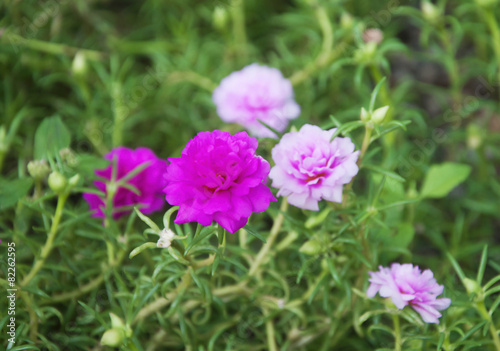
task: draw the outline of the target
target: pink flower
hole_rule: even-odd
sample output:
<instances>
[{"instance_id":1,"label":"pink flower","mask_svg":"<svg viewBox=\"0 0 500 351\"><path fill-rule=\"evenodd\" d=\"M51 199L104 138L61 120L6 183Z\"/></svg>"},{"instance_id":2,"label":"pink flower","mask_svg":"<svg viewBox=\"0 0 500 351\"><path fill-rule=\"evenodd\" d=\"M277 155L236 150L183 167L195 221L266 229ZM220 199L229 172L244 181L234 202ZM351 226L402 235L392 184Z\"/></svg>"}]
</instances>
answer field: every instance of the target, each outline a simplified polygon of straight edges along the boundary
<instances>
[{"instance_id":1,"label":"pink flower","mask_svg":"<svg viewBox=\"0 0 500 351\"><path fill-rule=\"evenodd\" d=\"M443 286L438 284L434 278L432 271L428 270L421 272L418 266L414 266L411 264L405 264L393 263L390 268L379 266L380 272L369 272L370 276L370 285L367 291L367 297L374 297L377 292L383 297L390 297L395 306L399 309L403 309L405 306L409 305L420 314L423 320L428 323L439 323L438 319L442 315L437 311L447 309L452 301L448 298L437 298L443 291Z\"/></svg>"},{"instance_id":2,"label":"pink flower","mask_svg":"<svg viewBox=\"0 0 500 351\"><path fill-rule=\"evenodd\" d=\"M132 150L125 147L117 147L105 156L105 159L112 161L116 158L116 182L129 174L133 170L139 166L147 163L147 167L125 182L136 188L138 193L121 186L117 189L113 199L113 218L116 219L130 212L133 206L138 206L143 213L148 214L161 209L165 203L163 197L162 190L165 185L163 177L167 167L167 161L157 158L151 150L143 147ZM107 195L103 198L93 193L84 193L83 196L88 203L93 212L92 216L104 218L105 203L109 188L112 184L107 184L102 181L95 181L94 184L100 191ZM113 169L112 163L107 168L100 170L96 170L95 175L111 181Z\"/></svg>"},{"instance_id":3,"label":"pink flower","mask_svg":"<svg viewBox=\"0 0 500 351\"><path fill-rule=\"evenodd\" d=\"M269 203L276 200L268 187L264 184L270 169L269 163L255 154L258 144L256 139L248 136L246 132L241 132L234 135L216 130L212 132L202 132L189 141L180 158L169 158L170 163L165 176L167 183L165 190L167 203L180 206L175 223L197 222L205 226L210 225L214 220L231 233L235 232L246 224L251 213L265 211L268 207Z\"/></svg>"},{"instance_id":4,"label":"pink flower","mask_svg":"<svg viewBox=\"0 0 500 351\"><path fill-rule=\"evenodd\" d=\"M342 202L342 185L349 183L359 170L356 163L360 151L354 152L354 145L349 138L343 138L337 137L330 141L336 129L325 131L317 126L306 124L299 131L285 134L277 145L272 149L272 157L276 165L271 170L270 177L273 181L272 186L279 189L278 196L288 196L289 203L300 208L319 211L318 202L322 199L327 201Z\"/></svg>"},{"instance_id":5,"label":"pink flower","mask_svg":"<svg viewBox=\"0 0 500 351\"><path fill-rule=\"evenodd\" d=\"M285 79L278 69L252 64L239 71L234 72L222 80L220 84L213 92L213 100L217 108L217 112L223 121L229 123L237 123L243 126L253 135L261 137L277 138L276 134L260 123L259 120L280 132L285 130L289 121L298 117L300 113L300 108L294 100L292 86L289 80Z\"/></svg>"}]
</instances>

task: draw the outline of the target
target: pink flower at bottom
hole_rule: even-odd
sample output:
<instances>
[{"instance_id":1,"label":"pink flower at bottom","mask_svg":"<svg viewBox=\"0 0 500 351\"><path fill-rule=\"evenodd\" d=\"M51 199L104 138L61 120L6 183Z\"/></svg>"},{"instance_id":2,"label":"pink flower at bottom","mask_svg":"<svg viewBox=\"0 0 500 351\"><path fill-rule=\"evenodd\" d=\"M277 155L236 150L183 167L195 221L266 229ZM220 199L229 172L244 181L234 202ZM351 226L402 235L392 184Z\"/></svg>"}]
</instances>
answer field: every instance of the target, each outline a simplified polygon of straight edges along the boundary
<instances>
[{"instance_id":1,"label":"pink flower at bottom","mask_svg":"<svg viewBox=\"0 0 500 351\"><path fill-rule=\"evenodd\" d=\"M390 268L379 266L379 272L369 272L370 276L370 285L367 291L367 297L374 297L377 292L383 297L390 297L395 306L399 309L403 309L405 306L409 305L420 314L423 320L428 323L439 323L438 318L442 316L438 311L448 308L451 302L450 298L437 298L443 291L443 286L438 284L434 278L432 271L428 270L421 272L418 266L414 266L411 264L405 264L393 263Z\"/></svg>"},{"instance_id":2,"label":"pink flower at bottom","mask_svg":"<svg viewBox=\"0 0 500 351\"><path fill-rule=\"evenodd\" d=\"M116 180L118 181L129 174L133 170L139 166L147 163L147 167L131 178L126 183L136 188L139 193L133 191L124 187L118 187L113 199L113 218L116 219L131 212L131 206L138 206L142 213L149 214L156 211L161 210L165 203L162 192L165 182L163 177L167 167L167 161L158 158L149 148L140 147L134 150L124 147L117 147L104 156L109 161L116 160ZM94 184L98 190L106 194L104 197L91 193L84 193L83 196L88 203L93 217L105 218L105 203L108 192L106 183L102 181L95 181ZM111 181L113 169L112 163L107 168L95 171L95 175Z\"/></svg>"},{"instance_id":3,"label":"pink flower at bottom","mask_svg":"<svg viewBox=\"0 0 500 351\"><path fill-rule=\"evenodd\" d=\"M269 162L255 154L258 144L257 139L248 136L246 132L242 132L232 135L226 132L216 130L212 132L200 132L189 142L179 158L169 158L170 164L165 175L167 184L164 190L167 202L172 205L179 205L179 211L174 223L197 222L208 227L214 220L229 232L233 233L244 226L253 212L262 212L266 210L271 202L276 201L270 190L265 184L270 168Z\"/></svg>"}]
</instances>

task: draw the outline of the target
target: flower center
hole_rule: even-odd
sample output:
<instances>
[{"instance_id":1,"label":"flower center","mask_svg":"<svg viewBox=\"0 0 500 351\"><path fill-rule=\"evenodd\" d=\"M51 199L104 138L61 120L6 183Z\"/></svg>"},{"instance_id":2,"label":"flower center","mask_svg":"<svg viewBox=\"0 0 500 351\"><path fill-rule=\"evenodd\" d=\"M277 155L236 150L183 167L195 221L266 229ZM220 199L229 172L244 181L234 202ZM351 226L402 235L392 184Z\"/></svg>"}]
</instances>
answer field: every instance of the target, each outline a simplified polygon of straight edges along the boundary
<instances>
[{"instance_id":1,"label":"flower center","mask_svg":"<svg viewBox=\"0 0 500 351\"><path fill-rule=\"evenodd\" d=\"M326 176L326 172L321 172L321 173L311 176L307 177L306 180L308 182L315 180L319 178L324 177Z\"/></svg>"}]
</instances>

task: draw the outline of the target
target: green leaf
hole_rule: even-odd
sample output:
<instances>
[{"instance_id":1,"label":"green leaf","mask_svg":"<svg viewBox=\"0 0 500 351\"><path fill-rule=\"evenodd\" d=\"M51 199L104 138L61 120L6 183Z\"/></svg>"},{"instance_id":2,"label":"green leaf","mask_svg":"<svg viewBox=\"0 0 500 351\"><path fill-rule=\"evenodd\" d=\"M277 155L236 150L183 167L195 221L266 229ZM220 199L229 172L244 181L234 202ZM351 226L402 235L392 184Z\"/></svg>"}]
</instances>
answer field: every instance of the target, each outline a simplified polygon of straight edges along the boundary
<instances>
[{"instance_id":1,"label":"green leaf","mask_svg":"<svg viewBox=\"0 0 500 351\"><path fill-rule=\"evenodd\" d=\"M146 224L155 232L159 234L161 231L159 227L148 217L143 214L135 207L134 206L134 210L141 220Z\"/></svg>"},{"instance_id":2,"label":"green leaf","mask_svg":"<svg viewBox=\"0 0 500 351\"><path fill-rule=\"evenodd\" d=\"M137 255L143 251L149 248L156 248L157 246L157 244L152 242L148 242L143 244L131 251L132 252L128 255L130 259Z\"/></svg>"},{"instance_id":3,"label":"green leaf","mask_svg":"<svg viewBox=\"0 0 500 351\"><path fill-rule=\"evenodd\" d=\"M37 129L35 134L34 153L34 158L38 160L43 159L51 158L56 156L60 150L70 146L71 137L69 132L59 116L55 116L44 119Z\"/></svg>"},{"instance_id":4,"label":"green leaf","mask_svg":"<svg viewBox=\"0 0 500 351\"><path fill-rule=\"evenodd\" d=\"M32 185L33 181L31 178L23 178L19 179L11 180L0 179L0 210L4 210L14 205L27 194Z\"/></svg>"},{"instance_id":5,"label":"green leaf","mask_svg":"<svg viewBox=\"0 0 500 351\"><path fill-rule=\"evenodd\" d=\"M399 182L405 182L406 180L402 177L396 173L375 165L365 164L364 163L363 168L365 168L371 170L391 178Z\"/></svg>"},{"instance_id":6,"label":"green leaf","mask_svg":"<svg viewBox=\"0 0 500 351\"><path fill-rule=\"evenodd\" d=\"M470 173L471 167L468 165L456 163L444 163L440 165L433 165L427 173L422 187L421 194L421 198L440 198L445 196L454 188L466 179Z\"/></svg>"},{"instance_id":7,"label":"green leaf","mask_svg":"<svg viewBox=\"0 0 500 351\"><path fill-rule=\"evenodd\" d=\"M264 243L266 243L266 239L254 229L251 227L247 225L242 229L244 229L250 234L260 240Z\"/></svg>"},{"instance_id":8,"label":"green leaf","mask_svg":"<svg viewBox=\"0 0 500 351\"><path fill-rule=\"evenodd\" d=\"M209 237L214 234L216 230L215 226L210 226L208 227L204 227L193 239L186 248L185 252L186 256L190 251L190 250L204 239Z\"/></svg>"}]
</instances>

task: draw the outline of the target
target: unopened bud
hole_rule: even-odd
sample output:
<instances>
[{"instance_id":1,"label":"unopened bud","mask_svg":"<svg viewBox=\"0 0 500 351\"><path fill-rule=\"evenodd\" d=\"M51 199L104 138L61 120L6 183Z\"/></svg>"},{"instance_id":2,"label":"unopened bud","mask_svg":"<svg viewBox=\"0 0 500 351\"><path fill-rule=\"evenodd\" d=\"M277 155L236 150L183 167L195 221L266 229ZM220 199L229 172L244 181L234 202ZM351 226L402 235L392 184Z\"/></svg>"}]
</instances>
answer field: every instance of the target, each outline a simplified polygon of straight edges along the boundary
<instances>
[{"instance_id":1,"label":"unopened bud","mask_svg":"<svg viewBox=\"0 0 500 351\"><path fill-rule=\"evenodd\" d=\"M160 233L160 237L157 243L157 247L160 248L167 248L171 246L171 241L175 238L175 234L171 229L165 228Z\"/></svg>"},{"instance_id":2,"label":"unopened bud","mask_svg":"<svg viewBox=\"0 0 500 351\"><path fill-rule=\"evenodd\" d=\"M371 117L367 110L365 110L362 106L360 116L361 121L366 122L370 121Z\"/></svg>"},{"instance_id":3,"label":"unopened bud","mask_svg":"<svg viewBox=\"0 0 500 351\"><path fill-rule=\"evenodd\" d=\"M213 18L212 16L213 24L214 26L217 30L222 31L227 27L229 16L228 12L226 8L221 6L216 6L213 12Z\"/></svg>"},{"instance_id":4,"label":"unopened bud","mask_svg":"<svg viewBox=\"0 0 500 351\"><path fill-rule=\"evenodd\" d=\"M303 244L300 248L299 251L307 255L313 256L318 254L322 251L322 247L321 243L317 240L315 239L311 239Z\"/></svg>"},{"instance_id":5,"label":"unopened bud","mask_svg":"<svg viewBox=\"0 0 500 351\"><path fill-rule=\"evenodd\" d=\"M85 55L81 50L76 53L72 63L72 71L74 75L78 76L82 76L86 74L87 70L87 65Z\"/></svg>"},{"instance_id":6,"label":"unopened bud","mask_svg":"<svg viewBox=\"0 0 500 351\"><path fill-rule=\"evenodd\" d=\"M389 109L389 106L385 106L380 108L379 108L374 111L371 116L372 121L377 124L379 124L383 121L386 116Z\"/></svg>"},{"instance_id":7,"label":"unopened bud","mask_svg":"<svg viewBox=\"0 0 500 351\"><path fill-rule=\"evenodd\" d=\"M318 214L319 215L309 217L306 221L304 226L308 229L312 228L324 222L330 212L331 209L332 208L328 207Z\"/></svg>"},{"instance_id":8,"label":"unopened bud","mask_svg":"<svg viewBox=\"0 0 500 351\"><path fill-rule=\"evenodd\" d=\"M45 160L33 160L28 163L27 168L30 175L32 177L37 180L42 180L46 178L50 172L50 168Z\"/></svg>"},{"instance_id":9,"label":"unopened bud","mask_svg":"<svg viewBox=\"0 0 500 351\"><path fill-rule=\"evenodd\" d=\"M345 12L341 15L340 23L342 28L346 29L350 29L353 27L354 23L353 17L349 14L349 13Z\"/></svg>"},{"instance_id":10,"label":"unopened bud","mask_svg":"<svg viewBox=\"0 0 500 351\"><path fill-rule=\"evenodd\" d=\"M421 8L423 15L425 19L432 23L435 23L441 16L439 8L434 5L430 2L426 0L423 0L421 4Z\"/></svg>"},{"instance_id":11,"label":"unopened bud","mask_svg":"<svg viewBox=\"0 0 500 351\"><path fill-rule=\"evenodd\" d=\"M480 285L474 280L468 278L464 278L462 282L467 291L468 295L475 295L476 299L484 299L483 295L483 291Z\"/></svg>"},{"instance_id":12,"label":"unopened bud","mask_svg":"<svg viewBox=\"0 0 500 351\"><path fill-rule=\"evenodd\" d=\"M125 325L121 318L117 316L117 315L113 313L109 313L111 321L112 328L124 328L125 326Z\"/></svg>"},{"instance_id":13,"label":"unopened bud","mask_svg":"<svg viewBox=\"0 0 500 351\"><path fill-rule=\"evenodd\" d=\"M70 148L64 148L59 151L59 155L61 156L62 161L69 165L71 167L72 167L76 166L78 162L77 161L75 154Z\"/></svg>"},{"instance_id":14,"label":"unopened bud","mask_svg":"<svg viewBox=\"0 0 500 351\"><path fill-rule=\"evenodd\" d=\"M117 347L121 346L126 337L125 332L122 328L114 328L107 330L103 335L101 339L101 344L105 346L116 347Z\"/></svg>"},{"instance_id":15,"label":"unopened bud","mask_svg":"<svg viewBox=\"0 0 500 351\"><path fill-rule=\"evenodd\" d=\"M366 44L361 46L354 54L354 58L357 63L364 64L371 64L374 58L376 53L377 45L375 42L367 42Z\"/></svg>"},{"instance_id":16,"label":"unopened bud","mask_svg":"<svg viewBox=\"0 0 500 351\"><path fill-rule=\"evenodd\" d=\"M80 179L80 176L81 175L77 174L75 175L69 179L68 183L70 187L71 188L72 188L78 185L78 183Z\"/></svg>"},{"instance_id":17,"label":"unopened bud","mask_svg":"<svg viewBox=\"0 0 500 351\"><path fill-rule=\"evenodd\" d=\"M380 29L376 28L369 28L364 31L362 35L362 38L365 43L370 43L372 42L376 44L380 44L382 41L384 37L383 33Z\"/></svg>"},{"instance_id":18,"label":"unopened bud","mask_svg":"<svg viewBox=\"0 0 500 351\"><path fill-rule=\"evenodd\" d=\"M468 148L474 150L480 147L482 143L482 138L481 131L476 124L469 124L467 127L466 131L467 139L467 144Z\"/></svg>"},{"instance_id":19,"label":"unopened bud","mask_svg":"<svg viewBox=\"0 0 500 351\"><path fill-rule=\"evenodd\" d=\"M48 182L50 189L54 191L55 193L59 194L65 191L67 184L67 179L60 173L56 171L54 171L49 175Z\"/></svg>"}]
</instances>

